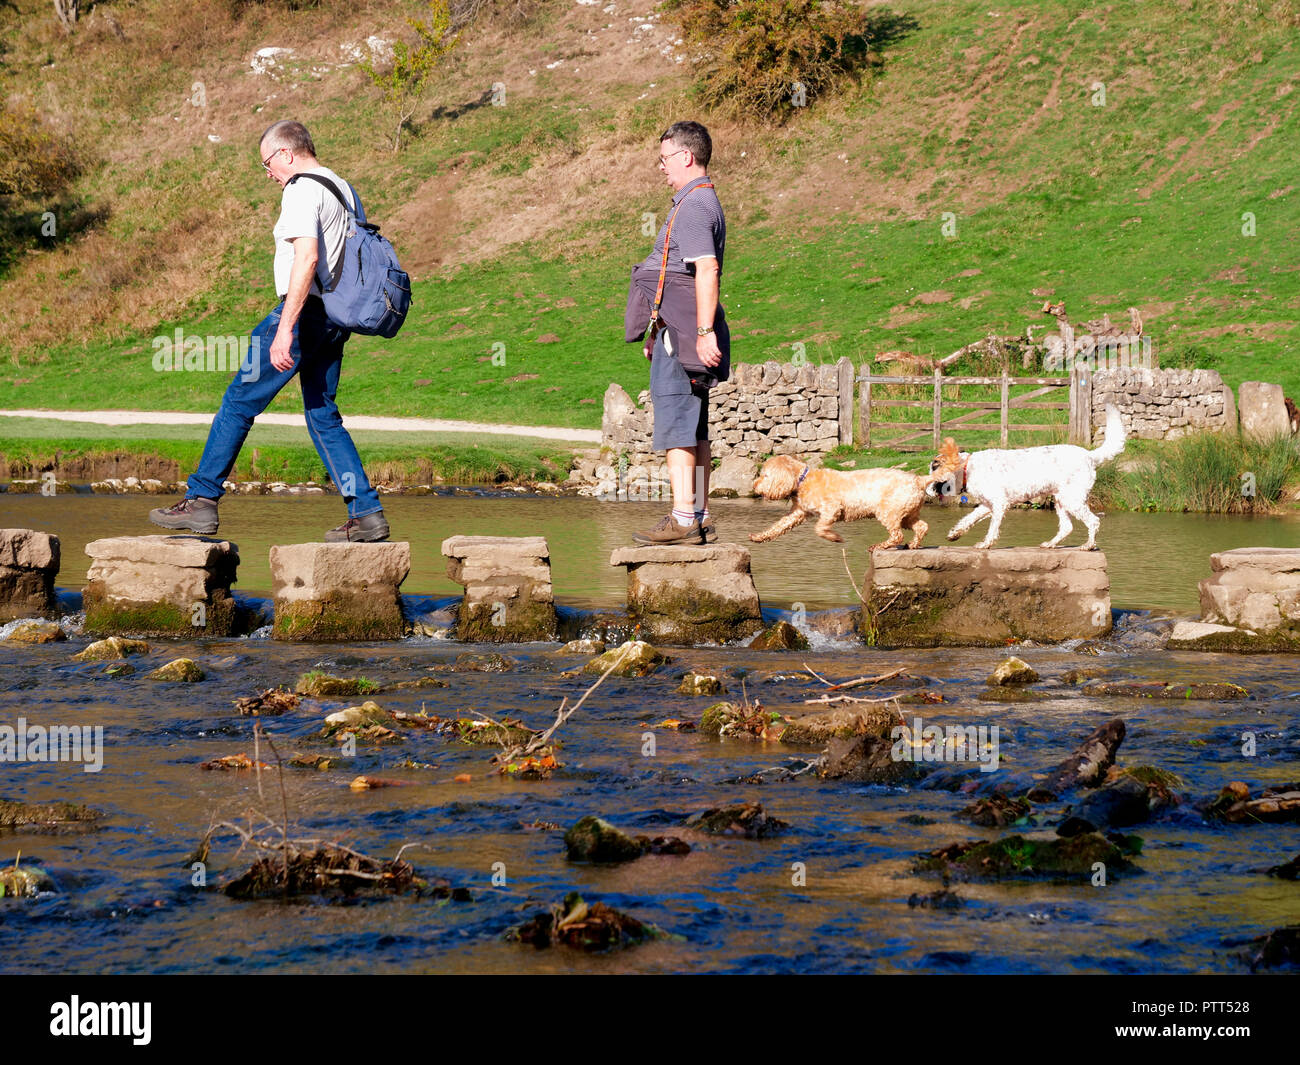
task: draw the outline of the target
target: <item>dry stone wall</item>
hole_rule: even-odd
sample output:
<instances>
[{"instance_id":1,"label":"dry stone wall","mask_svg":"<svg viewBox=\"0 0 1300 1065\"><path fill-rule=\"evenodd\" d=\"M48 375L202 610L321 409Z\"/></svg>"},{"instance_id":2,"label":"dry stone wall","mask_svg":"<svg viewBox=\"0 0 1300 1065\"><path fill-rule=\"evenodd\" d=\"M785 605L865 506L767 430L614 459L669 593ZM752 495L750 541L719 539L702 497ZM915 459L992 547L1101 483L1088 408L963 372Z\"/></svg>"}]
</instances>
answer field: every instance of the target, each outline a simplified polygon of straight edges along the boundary
<instances>
[{"instance_id":1,"label":"dry stone wall","mask_svg":"<svg viewBox=\"0 0 1300 1065\"><path fill-rule=\"evenodd\" d=\"M1234 431L1237 427L1236 404L1231 390L1216 371L1201 369L1169 369L1124 368L1095 371L1091 380L1091 412L1092 446L1096 446L1103 437L1106 404L1114 404L1119 410L1128 435L1144 439L1175 439L1192 433Z\"/></svg>"},{"instance_id":2,"label":"dry stone wall","mask_svg":"<svg viewBox=\"0 0 1300 1065\"><path fill-rule=\"evenodd\" d=\"M714 457L735 455L754 457L776 454L812 455L824 453L852 438L853 367L847 358L830 365L765 363L733 365L731 378L711 391L709 426ZM635 403L621 387L612 383L606 393L602 423L602 446L625 455L631 465L657 466L663 459L652 450L653 412L648 391L641 392Z\"/></svg>"}]
</instances>

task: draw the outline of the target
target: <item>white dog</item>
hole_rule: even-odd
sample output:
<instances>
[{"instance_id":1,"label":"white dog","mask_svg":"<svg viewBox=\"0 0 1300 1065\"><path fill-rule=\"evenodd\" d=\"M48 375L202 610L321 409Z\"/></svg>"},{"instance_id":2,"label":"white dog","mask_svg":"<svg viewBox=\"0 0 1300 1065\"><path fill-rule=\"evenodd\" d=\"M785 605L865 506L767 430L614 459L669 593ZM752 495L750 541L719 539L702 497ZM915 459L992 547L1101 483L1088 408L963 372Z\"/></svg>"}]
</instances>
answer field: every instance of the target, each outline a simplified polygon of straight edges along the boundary
<instances>
[{"instance_id":1,"label":"white dog","mask_svg":"<svg viewBox=\"0 0 1300 1065\"><path fill-rule=\"evenodd\" d=\"M1104 442L1092 452L1073 445L1056 445L1013 450L987 450L972 454L959 452L952 438L945 439L940 455L931 463L931 473L944 470L950 474L954 494L965 493L979 505L947 534L948 540L956 540L981 519L992 516L987 535L976 547L983 550L992 546L999 537L1002 521L1010 505L1048 494L1054 495L1059 527L1056 537L1040 546L1054 549L1072 530L1071 516L1080 520L1088 529L1088 538L1082 549L1095 550L1100 521L1086 503L1095 480L1097 466L1121 454L1126 434L1117 408L1107 405ZM942 484L927 489L929 495L939 494Z\"/></svg>"}]
</instances>

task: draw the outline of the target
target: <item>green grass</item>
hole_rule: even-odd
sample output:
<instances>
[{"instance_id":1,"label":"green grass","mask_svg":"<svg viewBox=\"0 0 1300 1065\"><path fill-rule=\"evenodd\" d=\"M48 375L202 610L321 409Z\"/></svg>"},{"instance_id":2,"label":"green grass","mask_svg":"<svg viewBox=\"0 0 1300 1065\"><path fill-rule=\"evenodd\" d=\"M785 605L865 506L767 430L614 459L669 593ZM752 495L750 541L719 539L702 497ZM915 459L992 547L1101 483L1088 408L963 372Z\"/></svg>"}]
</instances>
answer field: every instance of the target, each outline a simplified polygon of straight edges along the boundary
<instances>
[{"instance_id":1,"label":"green grass","mask_svg":"<svg viewBox=\"0 0 1300 1065\"><path fill-rule=\"evenodd\" d=\"M1300 479L1300 451L1291 437L1281 437L1264 443L1233 436L1201 434L1169 442L1132 441L1121 460L1100 466L1093 494L1102 506L1141 511L1224 513L1271 512L1282 502L1284 493Z\"/></svg>"},{"instance_id":2,"label":"green grass","mask_svg":"<svg viewBox=\"0 0 1300 1065\"><path fill-rule=\"evenodd\" d=\"M553 441L524 437L488 437L469 434L402 433L359 431L352 434L371 481L467 484L512 481L564 480L571 458L570 450ZM0 421L0 470L7 463L10 478L38 476L37 471L80 460L95 461L123 455L150 456L177 461L182 479L194 471L202 452L207 426L145 426L111 427L89 424L7 418ZM326 472L303 428L255 425L232 473L232 479L327 483Z\"/></svg>"},{"instance_id":3,"label":"green grass","mask_svg":"<svg viewBox=\"0 0 1300 1065\"><path fill-rule=\"evenodd\" d=\"M1077 3L1004 4L998 20L972 0L910 4L922 27L895 47L873 88L803 115L787 132L746 131L735 140L773 153L770 178L754 179L734 152L714 166L730 225L723 289L737 361L789 360L798 342L812 362L864 361L889 348L942 356L990 332L1021 335L1028 323L1048 324L1035 288L1065 299L1075 320L1142 307L1162 361L1216 365L1231 386L1250 379L1274 381L1299 396L1300 280L1293 253L1300 224L1292 148L1300 139L1300 95L1288 94L1300 72L1293 22L1228 3L1197 3L1195 16L1156 5L1108 8L1095 19L1078 19ZM554 240L520 244L490 262L447 268L416 284L413 316L395 341L355 338L348 346L339 403L347 413L456 418L589 428L599 427L603 390L615 380L634 396L649 383L639 348L620 339L628 267L650 250L638 227L642 210L662 211L665 199L648 166L623 203ZM195 175L216 173L235 199L238 237L210 272L211 285L178 316L127 334L111 325L42 350L16 353L1 379L6 407L214 410L226 381L220 375L153 372L151 340L179 328L198 335L247 334L269 303L266 229L274 193L239 144L205 145L164 158L142 175L107 166L119 193L148 182L154 214L110 218L122 240L145 241L168 230L206 187ZM471 170L470 182L524 172L544 154L579 152L592 131L618 130L631 143L651 136L683 85L668 80L658 94L637 101L637 85L600 85L583 97L558 73L539 69L535 95L427 122L400 158L368 152L358 138L372 101L321 83L329 107L312 126L382 219L424 182L457 164ZM873 136L843 163L845 179L871 190L926 167L939 172L915 203L857 224L821 210L814 195L778 212L776 194L807 160L832 155L865 127ZM126 96L137 122L193 77L188 68L154 72ZM479 69L457 68L440 90L447 103L465 102ZM943 106L928 114L924 102L949 98L971 109L963 126ZM995 71L978 95L970 90L971 62ZM286 388L271 410L297 410L297 392ZM1107 84L1106 106L1091 105L1092 80ZM614 180L588 165L572 181ZM105 129L118 129L111 98L105 96ZM458 225L508 226L506 219L460 220ZM956 237L940 232L946 212L955 215ZM1053 91L1061 101L1042 118L1042 101ZM51 278L51 305L65 296L59 280ZM1255 235L1242 234L1246 211L1255 215ZM951 295L941 303L915 300L940 290ZM979 434L958 435L963 444L990 442ZM1054 87L1061 63L1070 74Z\"/></svg>"}]
</instances>

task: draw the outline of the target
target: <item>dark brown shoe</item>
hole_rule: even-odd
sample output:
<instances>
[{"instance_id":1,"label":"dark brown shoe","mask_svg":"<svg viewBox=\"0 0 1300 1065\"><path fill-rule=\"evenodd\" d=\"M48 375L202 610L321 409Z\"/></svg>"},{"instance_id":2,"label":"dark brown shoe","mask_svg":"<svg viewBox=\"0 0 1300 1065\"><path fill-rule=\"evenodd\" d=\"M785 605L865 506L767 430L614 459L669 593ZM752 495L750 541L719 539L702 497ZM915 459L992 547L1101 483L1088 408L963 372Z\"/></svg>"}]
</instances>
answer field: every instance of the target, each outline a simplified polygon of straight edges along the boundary
<instances>
[{"instance_id":1,"label":"dark brown shoe","mask_svg":"<svg viewBox=\"0 0 1300 1065\"><path fill-rule=\"evenodd\" d=\"M634 541L647 546L672 545L703 545L705 541L705 534L696 519L687 525L679 525L670 513L651 529L632 533Z\"/></svg>"},{"instance_id":2,"label":"dark brown shoe","mask_svg":"<svg viewBox=\"0 0 1300 1065\"><path fill-rule=\"evenodd\" d=\"M215 534L219 525L217 505L215 500L199 497L188 497L180 502L169 507L153 509L150 513L150 520L156 525L173 530L185 530L204 535Z\"/></svg>"}]
</instances>

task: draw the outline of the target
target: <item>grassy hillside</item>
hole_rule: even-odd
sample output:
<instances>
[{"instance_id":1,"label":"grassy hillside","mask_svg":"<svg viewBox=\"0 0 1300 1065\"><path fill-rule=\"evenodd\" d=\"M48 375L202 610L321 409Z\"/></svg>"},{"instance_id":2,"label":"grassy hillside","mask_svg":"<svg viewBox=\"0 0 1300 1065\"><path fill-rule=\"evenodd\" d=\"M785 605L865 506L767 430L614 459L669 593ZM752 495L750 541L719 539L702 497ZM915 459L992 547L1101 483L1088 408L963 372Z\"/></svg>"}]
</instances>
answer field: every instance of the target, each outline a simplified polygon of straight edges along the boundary
<instances>
[{"instance_id":1,"label":"grassy hillside","mask_svg":"<svg viewBox=\"0 0 1300 1065\"><path fill-rule=\"evenodd\" d=\"M1075 321L1140 307L1163 360L1218 367L1228 381L1271 379L1300 396L1300 367L1292 356L1300 320L1300 193L1293 166L1300 78L1296 4L1186 1L1164 4L897 2L919 27L889 48L875 78L776 127L734 125L690 104L692 57L675 45L675 28L649 4L500 3L467 27L405 152L385 152L374 92L340 47L373 35L392 39L419 5L373 1L362 11L332 0L296 12L274 2L197 5L165 0L102 4L74 36L65 39L43 0L0 9L0 84L71 133L87 165L56 216L68 220L55 242L37 237L41 204L10 205L11 235L0 281L0 374L6 406L211 410L226 383L221 375L153 372L151 339L160 334L246 334L271 300L269 247L278 193L256 164L254 142L271 119L292 114L312 127L324 160L352 180L417 277L413 318L396 341L353 340L340 398L346 412L460 418L598 427L602 392L615 379L634 394L648 384L644 361L620 337L627 268L650 250L642 215L664 210L669 192L654 168L657 132L675 117L698 116L715 131L715 175L730 224L723 295L739 360L788 359L799 342L811 359L866 359L891 348L943 355L989 332L1023 333L1045 298L1064 299ZM264 45L296 49L276 75L254 76L248 61ZM491 106L492 84L506 86L505 106ZM299 401L288 389L273 409L292 410Z\"/></svg>"}]
</instances>

